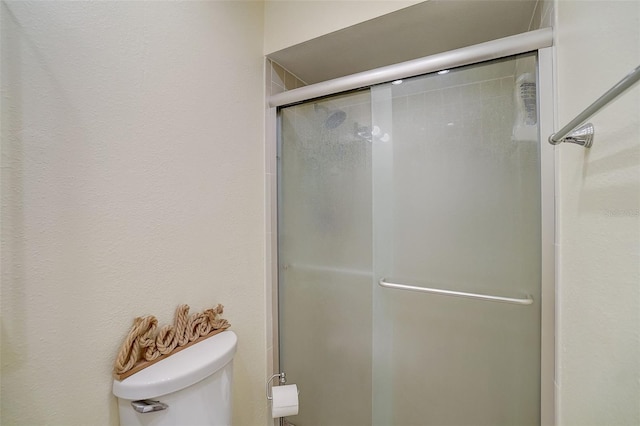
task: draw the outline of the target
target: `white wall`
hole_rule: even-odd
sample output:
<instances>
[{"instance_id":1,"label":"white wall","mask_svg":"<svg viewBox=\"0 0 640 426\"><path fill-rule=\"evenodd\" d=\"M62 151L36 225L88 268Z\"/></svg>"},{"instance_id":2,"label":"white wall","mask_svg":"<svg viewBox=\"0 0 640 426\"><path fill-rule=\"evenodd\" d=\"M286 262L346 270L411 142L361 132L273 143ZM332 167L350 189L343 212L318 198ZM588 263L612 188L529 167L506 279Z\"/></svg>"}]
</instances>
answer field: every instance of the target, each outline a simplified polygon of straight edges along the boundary
<instances>
[{"instance_id":1,"label":"white wall","mask_svg":"<svg viewBox=\"0 0 640 426\"><path fill-rule=\"evenodd\" d=\"M592 119L596 129L594 146L589 150L573 146L558 147L559 195L558 237L559 247L557 380L558 390L558 421L562 426L615 425L640 424L640 85L629 91ZM640 63L640 1L556 1L557 16L556 35L558 125L562 126Z\"/></svg>"},{"instance_id":2,"label":"white wall","mask_svg":"<svg viewBox=\"0 0 640 426\"><path fill-rule=\"evenodd\" d=\"M265 24L264 53L268 54L297 44L377 17L423 1L424 0L345 0L265 0Z\"/></svg>"},{"instance_id":3,"label":"white wall","mask_svg":"<svg viewBox=\"0 0 640 426\"><path fill-rule=\"evenodd\" d=\"M116 402L111 393L111 369L117 351L135 316L155 314L163 324L171 322L176 305L187 302L195 312L220 302L240 341L235 363L235 423L239 425L266 424L264 385L266 364L265 343L263 163L263 6L262 2L16 2L2 3L2 424L56 425L117 424Z\"/></svg>"}]
</instances>

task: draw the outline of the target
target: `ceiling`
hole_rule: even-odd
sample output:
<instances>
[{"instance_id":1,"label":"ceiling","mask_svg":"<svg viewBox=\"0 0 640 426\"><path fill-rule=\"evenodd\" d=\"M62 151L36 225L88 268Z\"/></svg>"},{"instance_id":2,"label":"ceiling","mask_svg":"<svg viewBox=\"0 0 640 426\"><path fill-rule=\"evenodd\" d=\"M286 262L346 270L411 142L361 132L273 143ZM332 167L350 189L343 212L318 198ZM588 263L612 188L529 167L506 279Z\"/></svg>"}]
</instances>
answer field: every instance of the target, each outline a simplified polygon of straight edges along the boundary
<instances>
[{"instance_id":1,"label":"ceiling","mask_svg":"<svg viewBox=\"0 0 640 426\"><path fill-rule=\"evenodd\" d=\"M430 0L400 10L290 47L268 55L268 57L281 65L306 83L311 84L380 67L484 42L528 31L536 19L536 0Z\"/></svg>"}]
</instances>

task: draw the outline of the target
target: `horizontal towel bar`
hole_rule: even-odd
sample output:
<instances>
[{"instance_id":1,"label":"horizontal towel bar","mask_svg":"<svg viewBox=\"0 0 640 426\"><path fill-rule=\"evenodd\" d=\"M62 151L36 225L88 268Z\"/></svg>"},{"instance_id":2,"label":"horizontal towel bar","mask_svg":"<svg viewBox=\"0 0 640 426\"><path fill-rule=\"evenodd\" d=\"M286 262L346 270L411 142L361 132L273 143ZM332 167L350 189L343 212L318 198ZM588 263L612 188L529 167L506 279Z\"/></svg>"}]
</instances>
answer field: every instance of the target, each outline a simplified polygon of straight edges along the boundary
<instances>
[{"instance_id":1,"label":"horizontal towel bar","mask_svg":"<svg viewBox=\"0 0 640 426\"><path fill-rule=\"evenodd\" d=\"M593 115L631 87L640 80L640 66L638 66L599 98L586 108L565 126L548 138L549 143L556 145L565 142L575 143L589 149L593 142L593 138L595 130L593 125L589 123L581 125Z\"/></svg>"},{"instance_id":2,"label":"horizontal towel bar","mask_svg":"<svg viewBox=\"0 0 640 426\"><path fill-rule=\"evenodd\" d=\"M506 303L525 305L530 305L533 303L533 299L531 295L529 295L525 298L512 298L479 294L438 289L422 287L393 283L385 281L385 278L381 278L379 282L380 287L403 290L420 292L458 297L463 297L483 300Z\"/></svg>"}]
</instances>

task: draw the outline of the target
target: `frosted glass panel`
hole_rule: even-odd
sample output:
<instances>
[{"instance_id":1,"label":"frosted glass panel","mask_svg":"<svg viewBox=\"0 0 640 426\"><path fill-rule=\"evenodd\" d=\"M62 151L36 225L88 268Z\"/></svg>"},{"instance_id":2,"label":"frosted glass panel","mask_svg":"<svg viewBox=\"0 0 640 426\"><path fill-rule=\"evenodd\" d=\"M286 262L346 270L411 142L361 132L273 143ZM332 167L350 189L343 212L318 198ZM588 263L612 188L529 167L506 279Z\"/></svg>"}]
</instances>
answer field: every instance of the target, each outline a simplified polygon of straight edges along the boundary
<instances>
[{"instance_id":1,"label":"frosted glass panel","mask_svg":"<svg viewBox=\"0 0 640 426\"><path fill-rule=\"evenodd\" d=\"M372 89L373 124L390 137L373 139L374 277L409 285L516 298L531 295L536 302L531 307L374 287L373 388L373 424L388 425L539 425L540 364L540 201L539 150L535 93L535 56L527 56L457 69L443 75L434 74L405 80L402 84L377 86Z\"/></svg>"},{"instance_id":2,"label":"frosted glass panel","mask_svg":"<svg viewBox=\"0 0 640 426\"><path fill-rule=\"evenodd\" d=\"M280 363L290 382L298 383L300 391L300 414L290 420L298 426L321 425L371 425L372 285L371 248L371 145L363 135L363 129L370 129L371 113L369 93L363 92L281 109L281 130L279 160L279 293Z\"/></svg>"},{"instance_id":3,"label":"frosted glass panel","mask_svg":"<svg viewBox=\"0 0 640 426\"><path fill-rule=\"evenodd\" d=\"M537 119L535 54L515 57L404 80L401 84L381 84L367 90L280 109L278 216L279 308L279 366L300 389L300 414L288 420L297 426L402 425L537 425L540 421L540 315L541 245L539 137ZM532 297L535 303L526 306L382 288L377 283L382 277L399 284L512 298Z\"/></svg>"}]
</instances>

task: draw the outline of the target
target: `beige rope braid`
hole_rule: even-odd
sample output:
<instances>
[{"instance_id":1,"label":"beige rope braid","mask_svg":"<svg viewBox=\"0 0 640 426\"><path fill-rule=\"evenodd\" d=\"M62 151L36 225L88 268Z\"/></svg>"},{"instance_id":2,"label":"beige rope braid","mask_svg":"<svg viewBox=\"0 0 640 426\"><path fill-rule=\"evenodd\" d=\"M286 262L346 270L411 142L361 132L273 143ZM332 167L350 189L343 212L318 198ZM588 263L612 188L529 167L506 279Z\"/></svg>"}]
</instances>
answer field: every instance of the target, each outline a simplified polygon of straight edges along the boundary
<instances>
[{"instance_id":1,"label":"beige rope braid","mask_svg":"<svg viewBox=\"0 0 640 426\"><path fill-rule=\"evenodd\" d=\"M141 348L146 348L143 354L145 360L151 361L159 357L160 353L157 348L156 341L157 319L154 317L152 321L149 325L149 327L140 338L139 343Z\"/></svg>"},{"instance_id":2,"label":"beige rope braid","mask_svg":"<svg viewBox=\"0 0 640 426\"><path fill-rule=\"evenodd\" d=\"M222 329L226 329L230 327L230 325L227 320L224 319L218 316L223 313L224 305L219 304L213 309L209 309L204 311L204 313L207 317L212 329L215 330Z\"/></svg>"},{"instance_id":3,"label":"beige rope braid","mask_svg":"<svg viewBox=\"0 0 640 426\"><path fill-rule=\"evenodd\" d=\"M220 317L223 312L223 305L219 304L214 308L189 316L189 305L184 304L177 306L173 325L165 325L157 332L158 320L153 316L135 318L134 323L117 356L114 368L115 374L122 374L134 368L141 360L152 361L163 355L168 355L176 349L209 334L215 330L222 330L230 327L228 321Z\"/></svg>"},{"instance_id":4,"label":"beige rope braid","mask_svg":"<svg viewBox=\"0 0 640 426\"><path fill-rule=\"evenodd\" d=\"M181 305L177 308L175 322L176 334L178 341L178 346L183 346L189 342L189 337L188 326L190 319L189 314L189 306L185 304Z\"/></svg>"},{"instance_id":5,"label":"beige rope braid","mask_svg":"<svg viewBox=\"0 0 640 426\"><path fill-rule=\"evenodd\" d=\"M153 324L157 324L156 318L152 316L148 316L143 318L135 318L133 327L122 345L117 357L114 367L115 374L121 374L131 369L140 360L141 350L140 339L149 329Z\"/></svg>"},{"instance_id":6,"label":"beige rope braid","mask_svg":"<svg viewBox=\"0 0 640 426\"><path fill-rule=\"evenodd\" d=\"M189 340L193 341L200 337L200 336L208 334L212 329L207 317L204 313L200 313L194 315L190 324L189 333Z\"/></svg>"},{"instance_id":7,"label":"beige rope braid","mask_svg":"<svg viewBox=\"0 0 640 426\"><path fill-rule=\"evenodd\" d=\"M165 325L159 332L156 338L156 344L159 351L162 355L170 353L178 346L178 341L174 325Z\"/></svg>"}]
</instances>

